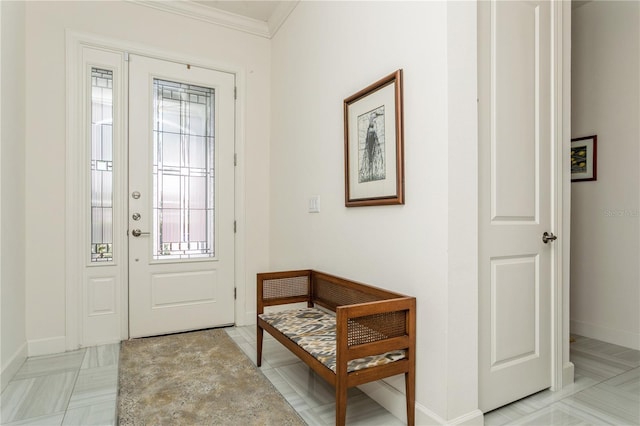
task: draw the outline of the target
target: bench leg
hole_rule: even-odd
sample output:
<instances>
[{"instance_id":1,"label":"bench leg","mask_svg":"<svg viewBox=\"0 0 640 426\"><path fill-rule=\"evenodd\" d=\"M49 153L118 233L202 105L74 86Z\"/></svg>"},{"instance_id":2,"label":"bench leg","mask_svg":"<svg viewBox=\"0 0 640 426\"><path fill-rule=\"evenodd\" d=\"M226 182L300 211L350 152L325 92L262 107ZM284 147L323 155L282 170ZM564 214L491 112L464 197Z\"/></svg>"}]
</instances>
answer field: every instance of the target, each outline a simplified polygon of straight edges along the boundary
<instances>
[{"instance_id":1,"label":"bench leg","mask_svg":"<svg viewBox=\"0 0 640 426\"><path fill-rule=\"evenodd\" d=\"M411 369L409 372L405 373L405 385L407 413L407 426L415 426L415 369Z\"/></svg>"},{"instance_id":2,"label":"bench leg","mask_svg":"<svg viewBox=\"0 0 640 426\"><path fill-rule=\"evenodd\" d=\"M256 335L257 341L257 359L256 357L257 366L259 367L261 366L262 358L263 335L263 330L258 324L257 327L257 331Z\"/></svg>"},{"instance_id":3,"label":"bench leg","mask_svg":"<svg viewBox=\"0 0 640 426\"><path fill-rule=\"evenodd\" d=\"M336 389L335 387L336 395L336 413L335 426L344 426L346 422L347 396L347 388L346 384L336 383Z\"/></svg>"}]
</instances>

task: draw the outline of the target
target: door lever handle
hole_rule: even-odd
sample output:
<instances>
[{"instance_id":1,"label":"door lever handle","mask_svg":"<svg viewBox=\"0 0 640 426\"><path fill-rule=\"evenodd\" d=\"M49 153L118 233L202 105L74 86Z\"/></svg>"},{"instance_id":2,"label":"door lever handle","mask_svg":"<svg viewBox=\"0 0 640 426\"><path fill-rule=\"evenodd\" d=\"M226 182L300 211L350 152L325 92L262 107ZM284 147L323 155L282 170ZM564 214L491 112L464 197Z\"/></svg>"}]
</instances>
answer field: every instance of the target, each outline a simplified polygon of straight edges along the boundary
<instances>
[{"instance_id":1,"label":"door lever handle","mask_svg":"<svg viewBox=\"0 0 640 426\"><path fill-rule=\"evenodd\" d=\"M142 235L148 235L151 233L149 232L143 232L139 229L133 229L131 232L134 237L138 237Z\"/></svg>"},{"instance_id":2,"label":"door lever handle","mask_svg":"<svg viewBox=\"0 0 640 426\"><path fill-rule=\"evenodd\" d=\"M550 241L554 241L558 238L553 233L549 233L545 231L543 234L542 239L543 243L547 244Z\"/></svg>"}]
</instances>

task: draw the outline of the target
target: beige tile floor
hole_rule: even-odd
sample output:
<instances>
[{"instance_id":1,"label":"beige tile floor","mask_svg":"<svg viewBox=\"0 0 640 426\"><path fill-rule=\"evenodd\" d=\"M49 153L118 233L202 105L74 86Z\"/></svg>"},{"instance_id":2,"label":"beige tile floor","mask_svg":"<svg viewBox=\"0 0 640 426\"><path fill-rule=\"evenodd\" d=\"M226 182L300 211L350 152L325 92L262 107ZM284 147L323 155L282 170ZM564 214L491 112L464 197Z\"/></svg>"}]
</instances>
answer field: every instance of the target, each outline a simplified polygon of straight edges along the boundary
<instances>
[{"instance_id":1,"label":"beige tile floor","mask_svg":"<svg viewBox=\"0 0 640 426\"><path fill-rule=\"evenodd\" d=\"M55 355L29 358L0 396L0 425L116 425L117 369L119 345L114 344ZM571 345L571 359L576 367L576 382L559 392L544 391L486 414L485 424L491 426L516 425L640 425L640 351L630 349L582 337L576 335L576 342ZM309 425L332 425L334 420L334 390L275 340L266 335L262 371ZM358 389L350 389L347 419L348 425L402 425L400 421ZM227 332L247 355L255 362L255 326L227 328Z\"/></svg>"}]
</instances>

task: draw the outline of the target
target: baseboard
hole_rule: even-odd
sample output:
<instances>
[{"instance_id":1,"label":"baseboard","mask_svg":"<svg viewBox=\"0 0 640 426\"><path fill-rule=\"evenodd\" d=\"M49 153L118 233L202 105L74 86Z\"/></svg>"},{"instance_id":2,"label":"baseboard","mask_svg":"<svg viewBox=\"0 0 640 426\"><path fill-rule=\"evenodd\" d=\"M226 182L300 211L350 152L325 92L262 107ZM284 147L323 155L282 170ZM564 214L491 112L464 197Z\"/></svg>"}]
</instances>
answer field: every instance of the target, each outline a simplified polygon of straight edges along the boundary
<instances>
[{"instance_id":1,"label":"baseboard","mask_svg":"<svg viewBox=\"0 0 640 426\"><path fill-rule=\"evenodd\" d=\"M406 423L406 399L404 394L382 380L381 380L357 386L362 391L396 417ZM418 410L416 406L416 415Z\"/></svg>"},{"instance_id":2,"label":"baseboard","mask_svg":"<svg viewBox=\"0 0 640 426\"><path fill-rule=\"evenodd\" d=\"M404 394L383 380L373 382L358 386L361 390L401 421L406 422L406 400ZM451 420L446 420L436 414L421 404L416 403L416 425L452 425L481 426L484 424L483 413L477 409Z\"/></svg>"},{"instance_id":3,"label":"baseboard","mask_svg":"<svg viewBox=\"0 0 640 426\"><path fill-rule=\"evenodd\" d=\"M572 362L568 362L564 364L562 373L563 383L563 387L565 387L575 382L575 368L573 363Z\"/></svg>"},{"instance_id":4,"label":"baseboard","mask_svg":"<svg viewBox=\"0 0 640 426\"><path fill-rule=\"evenodd\" d=\"M448 425L481 426L485 425L484 424L484 416L482 412L478 409L477 409L451 420L446 423Z\"/></svg>"},{"instance_id":5,"label":"baseboard","mask_svg":"<svg viewBox=\"0 0 640 426\"><path fill-rule=\"evenodd\" d=\"M576 320L570 320L570 329L571 333L586 337L591 338L618 345L637 350L640 350L640 334L623 330L615 329L604 326Z\"/></svg>"},{"instance_id":6,"label":"baseboard","mask_svg":"<svg viewBox=\"0 0 640 426\"><path fill-rule=\"evenodd\" d=\"M27 349L27 344L25 341L18 349L3 368L0 373L0 393L4 391L6 387L17 372L20 368L26 359L28 354Z\"/></svg>"},{"instance_id":7,"label":"baseboard","mask_svg":"<svg viewBox=\"0 0 640 426\"><path fill-rule=\"evenodd\" d=\"M100 340L81 345L83 346L80 346L84 348L106 345L117 344L121 343L123 339L117 338L112 338L108 339ZM65 349L68 350L75 350L73 349ZM78 349L80 348L79 346Z\"/></svg>"},{"instance_id":8,"label":"baseboard","mask_svg":"<svg viewBox=\"0 0 640 426\"><path fill-rule=\"evenodd\" d=\"M484 419L483 414L478 408L472 411L456 418L450 420L446 420L420 404L416 404L416 425L427 425L468 426L484 426Z\"/></svg>"},{"instance_id":9,"label":"baseboard","mask_svg":"<svg viewBox=\"0 0 640 426\"><path fill-rule=\"evenodd\" d=\"M56 337L43 339L29 340L28 343L28 357L60 353L66 352L66 336L60 336Z\"/></svg>"}]
</instances>

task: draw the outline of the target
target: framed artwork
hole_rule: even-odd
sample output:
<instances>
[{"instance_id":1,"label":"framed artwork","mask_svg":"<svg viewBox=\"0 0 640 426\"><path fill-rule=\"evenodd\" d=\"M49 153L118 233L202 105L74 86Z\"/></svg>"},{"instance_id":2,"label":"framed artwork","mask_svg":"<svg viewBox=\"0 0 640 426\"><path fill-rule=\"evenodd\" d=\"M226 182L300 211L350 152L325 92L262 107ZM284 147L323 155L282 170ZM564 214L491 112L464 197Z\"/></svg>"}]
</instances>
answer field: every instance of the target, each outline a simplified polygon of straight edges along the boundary
<instances>
[{"instance_id":1,"label":"framed artwork","mask_svg":"<svg viewBox=\"0 0 640 426\"><path fill-rule=\"evenodd\" d=\"M403 101L402 70L400 69L344 100L345 202L346 207L404 204L404 165L403 142Z\"/></svg>"},{"instance_id":2,"label":"framed artwork","mask_svg":"<svg viewBox=\"0 0 640 426\"><path fill-rule=\"evenodd\" d=\"M572 182L583 181L593 181L597 180L597 135L593 135L591 136L576 138L571 140L571 178Z\"/></svg>"}]
</instances>

